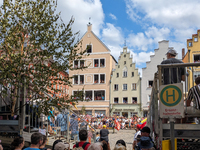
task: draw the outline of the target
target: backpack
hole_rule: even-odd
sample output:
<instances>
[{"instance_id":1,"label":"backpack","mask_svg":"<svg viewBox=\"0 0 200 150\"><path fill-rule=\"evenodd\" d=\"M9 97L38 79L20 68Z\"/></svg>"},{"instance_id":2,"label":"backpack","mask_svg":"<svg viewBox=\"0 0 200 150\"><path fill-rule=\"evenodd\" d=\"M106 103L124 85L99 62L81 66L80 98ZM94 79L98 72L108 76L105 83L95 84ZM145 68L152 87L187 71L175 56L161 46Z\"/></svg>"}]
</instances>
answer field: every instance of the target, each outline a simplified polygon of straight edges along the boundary
<instances>
[{"instance_id":1,"label":"backpack","mask_svg":"<svg viewBox=\"0 0 200 150\"><path fill-rule=\"evenodd\" d=\"M84 148L85 148L87 144L91 144L89 142L85 142L82 146L83 147L79 147L79 143L76 143L75 147L71 150L84 150Z\"/></svg>"}]
</instances>

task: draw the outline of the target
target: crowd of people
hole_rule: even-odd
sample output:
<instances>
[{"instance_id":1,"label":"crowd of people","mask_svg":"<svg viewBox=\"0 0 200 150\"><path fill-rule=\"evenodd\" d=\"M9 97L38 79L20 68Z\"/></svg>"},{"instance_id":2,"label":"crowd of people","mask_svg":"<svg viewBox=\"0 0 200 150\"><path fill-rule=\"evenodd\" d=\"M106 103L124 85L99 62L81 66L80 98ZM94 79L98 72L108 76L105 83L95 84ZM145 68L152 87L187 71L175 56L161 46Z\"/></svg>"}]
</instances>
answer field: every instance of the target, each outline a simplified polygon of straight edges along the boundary
<instances>
[{"instance_id":1,"label":"crowd of people","mask_svg":"<svg viewBox=\"0 0 200 150\"><path fill-rule=\"evenodd\" d=\"M111 150L108 137L109 133L108 129L106 129L106 125L103 125L103 129L100 130L100 136L99 140L94 143L92 143L88 142L88 131L84 129L80 130L79 133L79 137L80 141L73 145L73 149L71 150ZM23 150L70 150L70 145L69 143L65 143L61 140L55 140L53 144L52 149L46 148L47 137L39 132L36 132L31 135L31 145ZM137 125L137 131L134 137L133 144L133 150L155 150L155 146L153 141L151 137L150 136L150 128L146 126L141 129L139 125ZM20 137L16 137L11 144L11 150L22 150L24 146L24 138ZM117 141L113 150L127 150L126 142L122 139L117 140ZM1 145L1 150L3 150L3 148Z\"/></svg>"}]
</instances>

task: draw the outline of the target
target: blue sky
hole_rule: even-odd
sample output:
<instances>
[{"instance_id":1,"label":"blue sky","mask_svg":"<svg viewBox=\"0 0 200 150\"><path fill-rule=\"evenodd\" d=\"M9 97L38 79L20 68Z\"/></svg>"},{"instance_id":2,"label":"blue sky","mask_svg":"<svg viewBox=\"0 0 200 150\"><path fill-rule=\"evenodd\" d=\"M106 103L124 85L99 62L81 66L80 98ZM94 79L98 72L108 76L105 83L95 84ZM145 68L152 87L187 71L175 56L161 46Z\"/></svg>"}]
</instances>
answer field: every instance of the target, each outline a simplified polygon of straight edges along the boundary
<instances>
[{"instance_id":1,"label":"blue sky","mask_svg":"<svg viewBox=\"0 0 200 150\"><path fill-rule=\"evenodd\" d=\"M87 30L87 25L91 16L92 30L102 40L111 51L111 54L117 59L123 49L125 38L126 40L126 44L133 57L133 61L139 69L139 71L146 66L146 61L150 61L150 55L154 55L154 49L158 49L158 42L162 40L169 40L169 46L174 48L179 53L178 58L181 58L181 52L182 48L186 48L186 43L187 39L191 38L192 34L196 34L198 29L200 29L200 0L194 0L190 1L186 0L154 0L58 0L58 11L60 11L63 21L67 24L72 16L76 19L73 28L74 32L80 31L80 38Z\"/></svg>"}]
</instances>

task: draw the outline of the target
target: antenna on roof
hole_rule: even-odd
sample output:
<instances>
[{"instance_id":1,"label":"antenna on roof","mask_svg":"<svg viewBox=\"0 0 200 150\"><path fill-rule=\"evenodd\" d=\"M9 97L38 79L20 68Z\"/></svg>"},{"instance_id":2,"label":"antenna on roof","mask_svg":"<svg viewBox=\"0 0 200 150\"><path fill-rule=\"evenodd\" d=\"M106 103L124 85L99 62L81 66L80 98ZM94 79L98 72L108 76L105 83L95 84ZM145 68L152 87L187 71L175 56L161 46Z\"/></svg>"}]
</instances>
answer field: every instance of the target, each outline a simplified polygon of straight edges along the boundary
<instances>
[{"instance_id":1,"label":"antenna on roof","mask_svg":"<svg viewBox=\"0 0 200 150\"><path fill-rule=\"evenodd\" d=\"M89 18L89 24L92 24L90 23L91 17L89 17Z\"/></svg>"},{"instance_id":2,"label":"antenna on roof","mask_svg":"<svg viewBox=\"0 0 200 150\"><path fill-rule=\"evenodd\" d=\"M124 41L124 46L126 46L126 38Z\"/></svg>"}]
</instances>

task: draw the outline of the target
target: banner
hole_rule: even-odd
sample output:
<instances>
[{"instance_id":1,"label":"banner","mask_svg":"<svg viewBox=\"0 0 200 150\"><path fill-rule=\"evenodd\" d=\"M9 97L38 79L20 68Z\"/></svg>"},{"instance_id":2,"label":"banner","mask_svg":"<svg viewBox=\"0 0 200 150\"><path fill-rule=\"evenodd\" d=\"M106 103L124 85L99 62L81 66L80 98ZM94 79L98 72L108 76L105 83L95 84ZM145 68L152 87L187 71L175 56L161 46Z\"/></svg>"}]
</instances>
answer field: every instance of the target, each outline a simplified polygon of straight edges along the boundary
<instances>
[{"instance_id":1,"label":"banner","mask_svg":"<svg viewBox=\"0 0 200 150\"><path fill-rule=\"evenodd\" d=\"M120 128L120 124L115 118L114 124L115 122L115 130L116 128L119 132Z\"/></svg>"}]
</instances>

